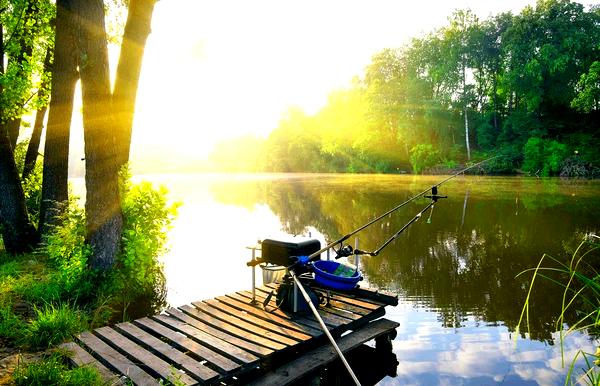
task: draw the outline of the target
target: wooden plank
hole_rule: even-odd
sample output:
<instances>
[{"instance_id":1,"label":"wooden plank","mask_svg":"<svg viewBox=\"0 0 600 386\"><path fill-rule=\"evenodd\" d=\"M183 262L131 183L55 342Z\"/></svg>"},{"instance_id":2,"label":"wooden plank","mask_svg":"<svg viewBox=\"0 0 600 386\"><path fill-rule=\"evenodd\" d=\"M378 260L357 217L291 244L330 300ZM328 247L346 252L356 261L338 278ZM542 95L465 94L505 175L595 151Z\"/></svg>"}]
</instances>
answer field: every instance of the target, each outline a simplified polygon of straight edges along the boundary
<instances>
[{"instance_id":1,"label":"wooden plank","mask_svg":"<svg viewBox=\"0 0 600 386\"><path fill-rule=\"evenodd\" d=\"M260 346L251 343L222 332L207 325L185 314L178 310L170 309L169 313L178 319L172 318L163 315L159 315L153 318L184 333L185 334L195 338L201 343L208 346L222 354L240 361L247 364L257 362L259 358L255 355L265 356L273 353L273 350Z\"/></svg>"},{"instance_id":2,"label":"wooden plank","mask_svg":"<svg viewBox=\"0 0 600 386\"><path fill-rule=\"evenodd\" d=\"M137 385L159 385L159 382L124 356L118 352L88 331L81 333L77 338L112 367L130 379Z\"/></svg>"},{"instance_id":3,"label":"wooden plank","mask_svg":"<svg viewBox=\"0 0 600 386\"><path fill-rule=\"evenodd\" d=\"M104 327L93 330L98 334L126 353L158 374L166 380L175 381L188 385L194 385L198 382L184 373L173 371L172 365L159 358L150 352L139 346L110 327Z\"/></svg>"},{"instance_id":4,"label":"wooden plank","mask_svg":"<svg viewBox=\"0 0 600 386\"><path fill-rule=\"evenodd\" d=\"M330 298L346 303L351 304L371 310L375 310L379 308L384 306L385 304L372 300L368 299L359 299L351 292L344 292L332 290L325 289L321 287L314 286L313 288L325 296L328 290L330 294ZM270 290L278 288L278 284L271 283L264 286Z\"/></svg>"},{"instance_id":5,"label":"wooden plank","mask_svg":"<svg viewBox=\"0 0 600 386\"><path fill-rule=\"evenodd\" d=\"M396 306L398 303L398 296L386 291L373 289L365 287L365 288L358 287L354 289L347 291L334 290L320 286L316 283L313 283L312 288L322 292L328 291L333 294L346 299L355 299L372 305L379 306L379 307L389 305ZM270 283L265 285L267 288L277 288L279 284L277 283Z\"/></svg>"},{"instance_id":6,"label":"wooden plank","mask_svg":"<svg viewBox=\"0 0 600 386\"><path fill-rule=\"evenodd\" d=\"M325 345L310 351L301 357L289 362L260 378L248 384L250 385L286 386L308 374L328 364L337 359L337 354L331 345ZM399 326L398 323L385 319L379 319L352 333L345 336L337 340L338 345L341 351L345 353L357 347L365 342L384 334L390 332Z\"/></svg>"},{"instance_id":7,"label":"wooden plank","mask_svg":"<svg viewBox=\"0 0 600 386\"><path fill-rule=\"evenodd\" d=\"M200 312L197 308L187 305L179 308L189 316L197 320L220 330L226 333L240 338L258 345L266 347L273 350L281 350L287 347L286 345L267 338L259 334L261 332L251 332L246 329L238 328L238 324L245 324L240 320L223 321L204 312Z\"/></svg>"},{"instance_id":8,"label":"wooden plank","mask_svg":"<svg viewBox=\"0 0 600 386\"><path fill-rule=\"evenodd\" d=\"M246 312L273 323L278 324L286 328L300 332L304 335L309 337L313 337L321 335L322 331L296 323L286 318L281 317L265 311L259 306L254 306L249 303L248 299L236 293L225 296L217 297L218 300L238 309Z\"/></svg>"},{"instance_id":9,"label":"wooden plank","mask_svg":"<svg viewBox=\"0 0 600 386\"><path fill-rule=\"evenodd\" d=\"M243 319L266 329L288 337L296 341L305 341L311 339L311 335L306 334L298 331L294 328L290 328L283 326L278 323L267 318L261 318L255 315L254 311L258 309L256 309L248 311L235 307L236 302L226 296L222 296L212 300L205 301L206 304L212 305L220 310L228 313L232 315L243 315Z\"/></svg>"},{"instance_id":10,"label":"wooden plank","mask_svg":"<svg viewBox=\"0 0 600 386\"><path fill-rule=\"evenodd\" d=\"M363 300L351 297L332 291L330 291L330 298L338 301L360 307L364 308L368 310L373 311L384 307L384 305L372 302L367 300ZM325 291L318 289L317 291L324 293Z\"/></svg>"},{"instance_id":11,"label":"wooden plank","mask_svg":"<svg viewBox=\"0 0 600 386\"><path fill-rule=\"evenodd\" d=\"M318 308L318 312L321 317L325 323L327 325L331 327L338 327L342 325L350 323L353 320L348 318L333 314L325 308ZM271 289L257 288L257 293L262 292L266 298ZM313 321L314 317L310 311L305 316ZM274 296L271 301L275 304Z\"/></svg>"},{"instance_id":12,"label":"wooden plank","mask_svg":"<svg viewBox=\"0 0 600 386\"><path fill-rule=\"evenodd\" d=\"M213 370L200 363L162 341L147 333L134 325L130 323L121 323L116 325L117 328L128 335L136 341L145 344L151 349L163 355L166 360L182 368L192 376L205 383L213 381L220 375Z\"/></svg>"},{"instance_id":13,"label":"wooden plank","mask_svg":"<svg viewBox=\"0 0 600 386\"><path fill-rule=\"evenodd\" d=\"M348 309L335 307L331 304L325 306L323 305L319 305L319 309L349 320L347 323L362 318L363 316L362 314L354 313Z\"/></svg>"},{"instance_id":14,"label":"wooden plank","mask_svg":"<svg viewBox=\"0 0 600 386\"><path fill-rule=\"evenodd\" d=\"M119 385L123 384L118 375L114 373L98 361L88 352L74 342L70 342L59 345L59 347L71 353L69 358L74 365L79 367L88 366L97 369L101 376L108 384L115 385Z\"/></svg>"},{"instance_id":15,"label":"wooden plank","mask_svg":"<svg viewBox=\"0 0 600 386\"><path fill-rule=\"evenodd\" d=\"M231 372L240 368L240 364L237 363L218 353L213 351L182 334L171 329L149 318L142 318L133 322L148 329L166 338L173 343L201 358L218 368L226 372Z\"/></svg>"},{"instance_id":16,"label":"wooden plank","mask_svg":"<svg viewBox=\"0 0 600 386\"><path fill-rule=\"evenodd\" d=\"M353 313L358 314L362 316L368 315L371 311L367 309L361 307L346 303L341 302L332 298L331 297L328 301L328 305L329 305L338 309L343 309Z\"/></svg>"},{"instance_id":17,"label":"wooden plank","mask_svg":"<svg viewBox=\"0 0 600 386\"><path fill-rule=\"evenodd\" d=\"M320 324L313 319L309 319L305 317L297 315L293 316L279 309L275 309L275 300L271 299L269 303L270 308L265 311L272 315L276 315L285 319L287 319L296 323L313 329L314 330L320 331ZM257 290L256 295L256 300L262 304L267 297ZM241 291L237 293L237 294L251 300L252 296L251 292L247 291Z\"/></svg>"},{"instance_id":18,"label":"wooden plank","mask_svg":"<svg viewBox=\"0 0 600 386\"><path fill-rule=\"evenodd\" d=\"M192 303L196 308L210 315L231 323L249 331L288 346L296 345L299 341L310 339L312 337L298 334L300 337L295 336L297 333L286 329L253 316L252 315L235 309L224 303L214 300L207 300L203 302L196 302ZM290 331L290 336L285 336ZM239 317L234 316L237 314Z\"/></svg>"}]
</instances>

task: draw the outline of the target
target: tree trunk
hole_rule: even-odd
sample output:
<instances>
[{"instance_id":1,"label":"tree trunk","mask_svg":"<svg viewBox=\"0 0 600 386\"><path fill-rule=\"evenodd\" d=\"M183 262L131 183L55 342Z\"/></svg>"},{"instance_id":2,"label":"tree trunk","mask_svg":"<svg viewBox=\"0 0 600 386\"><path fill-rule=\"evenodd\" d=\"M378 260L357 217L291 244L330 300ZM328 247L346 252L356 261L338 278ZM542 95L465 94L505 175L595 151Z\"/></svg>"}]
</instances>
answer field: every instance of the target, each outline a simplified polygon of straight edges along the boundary
<instances>
[{"instance_id":1,"label":"tree trunk","mask_svg":"<svg viewBox=\"0 0 600 386\"><path fill-rule=\"evenodd\" d=\"M93 269L106 270L112 267L121 244L122 218L118 186L118 173L119 165L117 165L114 133L116 128L112 108L108 54L104 20L104 9L102 0L79 0L74 2L77 9L79 32L79 63L83 102L83 117L85 148L86 172L85 180L86 184L86 217L87 239L93 248L93 252L89 262Z\"/></svg>"},{"instance_id":2,"label":"tree trunk","mask_svg":"<svg viewBox=\"0 0 600 386\"><path fill-rule=\"evenodd\" d=\"M38 109L36 113L36 117L32 134L28 146L22 173L22 180L25 180L31 173L34 169L38 156L40 143L44 120L46 115L47 107L45 104L44 106ZM47 50L44 62L44 68L43 73L47 75L50 73L51 48L49 47ZM44 93L43 96L47 95L48 91L48 81L46 77L40 86L40 93Z\"/></svg>"},{"instance_id":3,"label":"tree trunk","mask_svg":"<svg viewBox=\"0 0 600 386\"><path fill-rule=\"evenodd\" d=\"M36 115L34 126L27 149L22 174L22 180L26 180L35 168L36 163L39 153L39 148L41 139L41 135L43 131L43 125L47 110L47 106L43 106L37 110Z\"/></svg>"},{"instance_id":4,"label":"tree trunk","mask_svg":"<svg viewBox=\"0 0 600 386\"><path fill-rule=\"evenodd\" d=\"M499 132L498 125L498 121L497 116L498 112L497 91L497 75L494 71L493 84L493 110L494 108L493 115L494 132L495 136L497 136Z\"/></svg>"},{"instance_id":5,"label":"tree trunk","mask_svg":"<svg viewBox=\"0 0 600 386\"><path fill-rule=\"evenodd\" d=\"M0 198L0 216L3 240L6 251L12 254L30 251L37 242L37 233L35 228L30 221L25 203L25 198L20 181L17 167L15 163L12 149L7 131L4 128L0 133Z\"/></svg>"},{"instance_id":6,"label":"tree trunk","mask_svg":"<svg viewBox=\"0 0 600 386\"><path fill-rule=\"evenodd\" d=\"M116 77L113 98L113 106L116 112L116 128L117 162L120 167L129 161L131 137L137 90L146 41L151 29L151 21L155 0L131 0L129 4L127 21L125 26L121 50Z\"/></svg>"},{"instance_id":7,"label":"tree trunk","mask_svg":"<svg viewBox=\"0 0 600 386\"><path fill-rule=\"evenodd\" d=\"M463 93L464 113L465 131L465 135L467 155L467 159L470 161L471 157L469 137L469 125L467 111L468 108L466 90L466 65L463 58L462 68L463 82Z\"/></svg>"},{"instance_id":8,"label":"tree trunk","mask_svg":"<svg viewBox=\"0 0 600 386\"><path fill-rule=\"evenodd\" d=\"M25 199L14 158L11 142L5 125L0 124L0 225L4 246L7 252L12 254L26 252L32 249L37 241L37 236L35 228L30 222L25 203ZM4 60L3 27L0 23L0 73L4 74ZM0 83L0 95L3 91L2 86ZM0 118L2 114L0 110Z\"/></svg>"},{"instance_id":9,"label":"tree trunk","mask_svg":"<svg viewBox=\"0 0 600 386\"><path fill-rule=\"evenodd\" d=\"M42 235L46 234L49 226L56 224L57 215L68 198L68 160L70 128L76 82L78 78L77 68L76 39L76 22L74 13L68 0L57 0L56 32L54 52L54 63L52 69L51 96L48 118L44 151L42 194L39 230Z\"/></svg>"}]
</instances>

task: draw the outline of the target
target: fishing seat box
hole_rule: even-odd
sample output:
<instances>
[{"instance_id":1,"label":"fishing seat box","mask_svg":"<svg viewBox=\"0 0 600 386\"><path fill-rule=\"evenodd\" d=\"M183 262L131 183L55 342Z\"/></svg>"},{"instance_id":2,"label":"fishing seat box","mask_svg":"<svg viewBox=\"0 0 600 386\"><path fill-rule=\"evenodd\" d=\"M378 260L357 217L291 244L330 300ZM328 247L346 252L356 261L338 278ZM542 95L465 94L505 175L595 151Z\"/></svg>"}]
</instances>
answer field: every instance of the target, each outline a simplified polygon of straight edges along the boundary
<instances>
[{"instance_id":1,"label":"fishing seat box","mask_svg":"<svg viewBox=\"0 0 600 386\"><path fill-rule=\"evenodd\" d=\"M321 245L319 240L310 240L299 242L288 242L269 239L264 239L261 244L261 260L275 265L286 266L295 263L296 259L290 257L307 256L321 249Z\"/></svg>"}]
</instances>

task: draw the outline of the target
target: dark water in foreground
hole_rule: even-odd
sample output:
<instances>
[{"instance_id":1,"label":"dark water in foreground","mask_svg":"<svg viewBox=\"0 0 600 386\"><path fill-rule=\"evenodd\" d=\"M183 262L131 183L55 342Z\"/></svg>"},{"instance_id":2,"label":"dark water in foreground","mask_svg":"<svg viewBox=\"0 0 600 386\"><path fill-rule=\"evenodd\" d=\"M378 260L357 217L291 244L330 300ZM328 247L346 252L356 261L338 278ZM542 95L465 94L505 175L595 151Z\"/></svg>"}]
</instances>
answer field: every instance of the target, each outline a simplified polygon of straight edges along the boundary
<instances>
[{"instance_id":1,"label":"dark water in foreground","mask_svg":"<svg viewBox=\"0 0 600 386\"><path fill-rule=\"evenodd\" d=\"M436 206L430 219L428 214L412 226L379 256L363 259L360 264L365 278L363 284L392 291L399 295L400 305L387 308L387 317L401 323L392 347L398 361L396 377L385 377L380 385L493 385L547 385L562 384L567 371L562 365L554 323L562 293L560 288L544 280L537 280L530 312L531 335L515 338L514 331L519 318L531 275L515 277L518 273L535 266L544 253L565 259L587 232L600 232L600 181L569 181L554 179L491 177L459 177L442 186L441 193L450 196ZM251 255L245 247L255 244L258 239L310 235L323 241L335 239L442 179L437 177L346 175L178 175L144 177L169 187L171 199L183 202L179 217L170 233L171 249L165 260L169 302L174 305L248 288L251 284L250 270L245 264ZM373 250L395 232L428 202L421 198L358 236L360 249ZM564 349L567 362L581 348L593 353L597 344L583 333L568 336Z\"/></svg>"}]
</instances>

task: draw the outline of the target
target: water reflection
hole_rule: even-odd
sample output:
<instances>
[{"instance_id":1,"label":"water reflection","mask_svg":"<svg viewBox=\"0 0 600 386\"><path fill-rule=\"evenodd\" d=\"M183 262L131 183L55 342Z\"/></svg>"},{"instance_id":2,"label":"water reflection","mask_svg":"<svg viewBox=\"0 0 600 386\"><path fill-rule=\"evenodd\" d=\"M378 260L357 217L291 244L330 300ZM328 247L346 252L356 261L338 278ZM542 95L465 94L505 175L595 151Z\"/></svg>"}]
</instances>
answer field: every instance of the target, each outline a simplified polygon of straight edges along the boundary
<instances>
[{"instance_id":1,"label":"water reflection","mask_svg":"<svg viewBox=\"0 0 600 386\"><path fill-rule=\"evenodd\" d=\"M573 235L595 230L600 213L597 196L599 185L593 182L570 184L555 180L503 178L464 177L443 186L442 192L450 197L436 205L429 221L419 220L379 256L362 259L362 268L372 285L400 292L414 303L435 311L443 327L460 328L469 318L486 323L503 323L513 332L519 318L522 305L527 293L530 274L514 278L519 272L535 266L544 252L558 257L566 255L563 243L572 241ZM336 239L438 180L431 178L372 178L365 176L344 179L322 176L269 181L225 182L213 185L212 192L218 201L239 205L252 196L252 201L266 204L279 217L285 232L293 234L304 233L309 225L323 233L328 241ZM548 281L539 281L531 301L531 338L552 343L557 304L548 300L562 297L561 289ZM360 234L360 249L373 250L417 213L428 202L424 199L410 205Z\"/></svg>"},{"instance_id":2,"label":"water reflection","mask_svg":"<svg viewBox=\"0 0 600 386\"><path fill-rule=\"evenodd\" d=\"M547 281L538 280L531 301L530 317L531 339L514 339L514 332L528 288L530 274L514 278L519 272L535 266L544 252L565 260L578 245L583 233L600 230L600 181L564 181L556 179L461 177L444 185L440 192L450 197L436 205L431 220L421 219L377 257L362 259L361 266L365 279L363 283L399 293L401 301L398 307L387 307L387 317L401 324L392 349L399 362L397 378L385 377L379 384L450 384L454 385L511 384L561 384L567 371L562 367L555 326L558 299L562 299L562 289ZM249 288L251 281L250 271L245 264L251 254L244 248L260 238L279 238L308 233L322 241L336 239L411 196L439 181L440 177L294 175L204 176L170 176L153 179L167 184L174 200L185 202L171 234L172 250L165 260L169 302L175 305ZM376 226L360 234L360 249L373 250L407 222L428 201L418 200ZM565 358L571 358L575 348L596 351L588 335L573 335L567 340ZM567 314L566 320L569 324L575 316Z\"/></svg>"}]
</instances>

